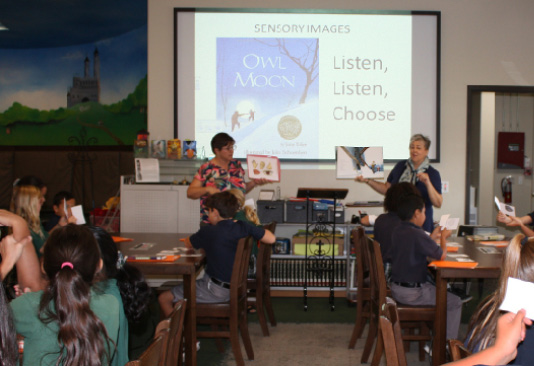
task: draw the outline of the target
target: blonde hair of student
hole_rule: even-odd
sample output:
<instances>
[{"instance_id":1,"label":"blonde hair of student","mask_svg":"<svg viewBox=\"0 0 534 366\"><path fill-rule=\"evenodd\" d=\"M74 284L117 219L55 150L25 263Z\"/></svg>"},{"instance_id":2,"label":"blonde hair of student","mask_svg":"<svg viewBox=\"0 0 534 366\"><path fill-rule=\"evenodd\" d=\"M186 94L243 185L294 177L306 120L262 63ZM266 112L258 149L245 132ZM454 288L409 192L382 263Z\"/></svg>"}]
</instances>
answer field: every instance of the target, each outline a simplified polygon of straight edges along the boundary
<instances>
[{"instance_id":1,"label":"blonde hair of student","mask_svg":"<svg viewBox=\"0 0 534 366\"><path fill-rule=\"evenodd\" d=\"M248 206L244 206L245 200L245 196L244 194L241 190L233 188L228 191L233 194L237 199L239 203L240 208L243 210L247 219L248 220L256 225L261 225L261 223L258 216L256 212L252 207Z\"/></svg>"},{"instance_id":2,"label":"blonde hair of student","mask_svg":"<svg viewBox=\"0 0 534 366\"><path fill-rule=\"evenodd\" d=\"M24 218L28 224L28 227L34 232L44 238L44 234L41 229L40 214L40 201L42 197L40 189L34 186L16 186L13 190L13 194L10 206L10 211Z\"/></svg>"},{"instance_id":3,"label":"blonde hair of student","mask_svg":"<svg viewBox=\"0 0 534 366\"><path fill-rule=\"evenodd\" d=\"M494 345L498 318L500 314L499 308L504 299L506 291L508 278L511 277L525 281L534 282L534 237L527 239L522 246L522 240L526 237L522 234L517 234L510 242L504 253L500 276L497 289L479 304L469 323L467 335L470 336L467 347L471 350L478 346L480 351Z\"/></svg>"}]
</instances>

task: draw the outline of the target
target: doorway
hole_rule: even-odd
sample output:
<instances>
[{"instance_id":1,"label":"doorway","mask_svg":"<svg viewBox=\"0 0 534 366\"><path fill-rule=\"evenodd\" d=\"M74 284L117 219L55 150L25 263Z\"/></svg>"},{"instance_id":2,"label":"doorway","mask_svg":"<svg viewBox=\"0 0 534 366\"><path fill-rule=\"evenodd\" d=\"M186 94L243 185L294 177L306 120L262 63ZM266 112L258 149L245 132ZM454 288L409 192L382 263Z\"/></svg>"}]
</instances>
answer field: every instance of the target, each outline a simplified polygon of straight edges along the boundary
<instances>
[{"instance_id":1,"label":"doorway","mask_svg":"<svg viewBox=\"0 0 534 366\"><path fill-rule=\"evenodd\" d=\"M516 216L523 216L532 211L532 195L534 191L532 175L525 174L524 169L505 169L497 168L497 141L499 132L521 132L525 134L524 145L524 155L529 158L532 166L534 159L534 87L510 86L468 86L467 126L466 201L465 212L466 224L477 225L497 225L496 217L497 211L494 201L496 195L502 202L501 182L504 177L511 177L512 185L512 204L516 209ZM511 236L519 231L515 228L508 228L504 225L499 224L499 232Z\"/></svg>"}]
</instances>

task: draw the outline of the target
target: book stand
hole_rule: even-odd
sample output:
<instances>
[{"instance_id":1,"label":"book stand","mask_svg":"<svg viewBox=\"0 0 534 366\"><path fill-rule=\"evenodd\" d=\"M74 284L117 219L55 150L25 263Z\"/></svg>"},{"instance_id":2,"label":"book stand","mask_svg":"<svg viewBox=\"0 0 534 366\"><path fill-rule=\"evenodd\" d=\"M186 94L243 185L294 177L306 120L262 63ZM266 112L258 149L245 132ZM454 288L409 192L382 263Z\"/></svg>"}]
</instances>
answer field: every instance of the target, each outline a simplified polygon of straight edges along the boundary
<instances>
[{"instance_id":1,"label":"book stand","mask_svg":"<svg viewBox=\"0 0 534 366\"><path fill-rule=\"evenodd\" d=\"M305 256L305 274L303 290L304 302L304 311L308 310L307 295L308 285L313 286L317 285L310 280L310 275L314 275L314 278L327 278L330 290L329 301L332 312L335 308L334 299L335 271L335 233L336 223L335 216L337 205L337 200L345 198L349 189L298 188L297 198L306 198L306 233ZM329 210L326 210L326 216L317 214L310 208L311 203L310 199L328 199L333 200L333 213L331 221L328 216ZM309 246L313 244L318 248L309 251ZM322 246L327 244L326 249Z\"/></svg>"}]
</instances>

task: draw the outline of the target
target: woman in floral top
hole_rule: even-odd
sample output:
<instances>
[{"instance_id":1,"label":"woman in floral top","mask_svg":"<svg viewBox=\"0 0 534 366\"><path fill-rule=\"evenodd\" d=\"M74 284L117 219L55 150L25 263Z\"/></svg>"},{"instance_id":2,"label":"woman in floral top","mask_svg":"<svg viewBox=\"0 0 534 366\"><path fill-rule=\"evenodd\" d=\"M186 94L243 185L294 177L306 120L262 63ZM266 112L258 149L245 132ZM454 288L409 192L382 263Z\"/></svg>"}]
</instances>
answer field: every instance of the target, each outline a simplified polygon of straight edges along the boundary
<instances>
[{"instance_id":1,"label":"woman in floral top","mask_svg":"<svg viewBox=\"0 0 534 366\"><path fill-rule=\"evenodd\" d=\"M225 133L219 133L211 139L211 147L215 157L201 166L198 172L189 186L187 193L188 198L192 199L196 199L200 198L201 202L200 214L202 222L208 223L207 216L207 212L204 204L207 197L216 193L234 188L241 190L245 194L252 190L256 186L265 184L267 181L263 179L245 182L245 173L239 161L233 159L233 155L235 147L235 141L232 137Z\"/></svg>"}]
</instances>

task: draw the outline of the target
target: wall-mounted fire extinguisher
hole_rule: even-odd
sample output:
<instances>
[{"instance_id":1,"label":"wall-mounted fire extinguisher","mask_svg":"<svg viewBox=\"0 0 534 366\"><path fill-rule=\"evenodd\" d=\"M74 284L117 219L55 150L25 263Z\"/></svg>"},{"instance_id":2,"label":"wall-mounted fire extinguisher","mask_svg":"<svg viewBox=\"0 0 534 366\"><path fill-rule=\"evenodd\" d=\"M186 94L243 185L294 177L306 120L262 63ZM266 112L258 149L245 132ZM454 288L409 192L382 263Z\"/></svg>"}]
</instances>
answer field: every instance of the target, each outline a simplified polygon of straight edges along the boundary
<instances>
[{"instance_id":1,"label":"wall-mounted fire extinguisher","mask_svg":"<svg viewBox=\"0 0 534 366\"><path fill-rule=\"evenodd\" d=\"M502 179L501 183L502 195L503 195L504 203L508 204L512 203L512 176L507 176Z\"/></svg>"}]
</instances>

